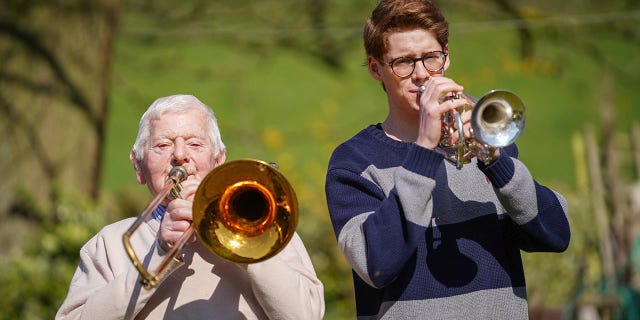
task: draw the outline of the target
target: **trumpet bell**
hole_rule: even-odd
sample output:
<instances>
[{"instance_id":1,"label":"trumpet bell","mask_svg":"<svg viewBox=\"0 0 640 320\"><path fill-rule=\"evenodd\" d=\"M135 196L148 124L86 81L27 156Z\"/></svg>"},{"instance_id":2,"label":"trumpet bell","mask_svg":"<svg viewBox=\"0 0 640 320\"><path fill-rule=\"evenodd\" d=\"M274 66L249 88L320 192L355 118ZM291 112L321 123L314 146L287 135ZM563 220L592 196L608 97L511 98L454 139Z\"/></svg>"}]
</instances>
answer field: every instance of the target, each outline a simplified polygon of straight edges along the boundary
<instances>
[{"instance_id":1,"label":"trumpet bell","mask_svg":"<svg viewBox=\"0 0 640 320\"><path fill-rule=\"evenodd\" d=\"M525 106L521 99L512 92L503 90L493 90L483 96L478 100L473 108L471 119L471 123L474 137L477 141L492 147L505 147L515 142L524 130L526 117Z\"/></svg>"},{"instance_id":2,"label":"trumpet bell","mask_svg":"<svg viewBox=\"0 0 640 320\"><path fill-rule=\"evenodd\" d=\"M266 260L281 251L292 238L298 223L298 204L294 190L283 175L270 164L259 160L245 159L228 162L217 167L206 176L197 189L193 204L193 221L197 236L207 248L220 257L236 263L254 263Z\"/></svg>"}]
</instances>

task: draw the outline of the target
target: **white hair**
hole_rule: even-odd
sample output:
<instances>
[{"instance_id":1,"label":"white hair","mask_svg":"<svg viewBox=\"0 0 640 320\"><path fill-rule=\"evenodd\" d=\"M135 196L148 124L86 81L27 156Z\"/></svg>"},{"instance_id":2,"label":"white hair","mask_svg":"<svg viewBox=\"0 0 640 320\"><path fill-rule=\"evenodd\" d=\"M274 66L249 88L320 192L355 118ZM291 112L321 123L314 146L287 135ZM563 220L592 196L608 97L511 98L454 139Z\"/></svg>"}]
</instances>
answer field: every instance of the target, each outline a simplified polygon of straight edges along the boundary
<instances>
[{"instance_id":1,"label":"white hair","mask_svg":"<svg viewBox=\"0 0 640 320\"><path fill-rule=\"evenodd\" d=\"M226 148L222 141L220 131L213 110L198 99L192 95L177 94L156 99L148 108L140 119L138 133L132 149L136 159L139 162L143 160L145 156L145 146L150 135L150 124L152 120L159 119L166 111L175 111L198 110L207 118L208 128L208 134L214 149L214 160Z\"/></svg>"}]
</instances>

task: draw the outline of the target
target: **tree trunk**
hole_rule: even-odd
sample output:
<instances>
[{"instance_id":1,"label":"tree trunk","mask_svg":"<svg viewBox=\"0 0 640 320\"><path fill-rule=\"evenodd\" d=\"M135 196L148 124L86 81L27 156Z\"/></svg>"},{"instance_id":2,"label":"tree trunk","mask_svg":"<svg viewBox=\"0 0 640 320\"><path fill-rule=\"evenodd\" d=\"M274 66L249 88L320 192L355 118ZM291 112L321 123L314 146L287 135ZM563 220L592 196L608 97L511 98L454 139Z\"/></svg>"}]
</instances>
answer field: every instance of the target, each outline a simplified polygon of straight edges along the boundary
<instances>
[{"instance_id":1,"label":"tree trunk","mask_svg":"<svg viewBox=\"0 0 640 320\"><path fill-rule=\"evenodd\" d=\"M108 104L113 46L121 8L121 0L102 0L96 3L78 0L17 3L5 3L0 20L0 56L4 62L0 66L0 128L5 134L0 150L7 156L0 159L0 165L11 169L0 171L0 178L4 183L5 192L0 192L0 216L9 213L23 215L38 211L43 214L56 207L62 197L75 196L97 198L100 182Z\"/></svg>"}]
</instances>

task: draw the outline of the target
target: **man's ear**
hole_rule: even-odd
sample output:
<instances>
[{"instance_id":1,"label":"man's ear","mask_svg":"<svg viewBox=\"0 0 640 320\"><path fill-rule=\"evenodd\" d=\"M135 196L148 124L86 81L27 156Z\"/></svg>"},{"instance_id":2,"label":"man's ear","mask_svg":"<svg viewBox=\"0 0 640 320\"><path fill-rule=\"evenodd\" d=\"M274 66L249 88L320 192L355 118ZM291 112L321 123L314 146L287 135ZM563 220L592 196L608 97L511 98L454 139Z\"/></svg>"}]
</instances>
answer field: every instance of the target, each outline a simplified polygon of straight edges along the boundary
<instances>
[{"instance_id":1,"label":"man's ear","mask_svg":"<svg viewBox=\"0 0 640 320\"><path fill-rule=\"evenodd\" d=\"M372 77L377 80L381 80L380 68L382 67L382 66L379 61L375 58L369 55L367 59L368 69Z\"/></svg>"},{"instance_id":2,"label":"man's ear","mask_svg":"<svg viewBox=\"0 0 640 320\"><path fill-rule=\"evenodd\" d=\"M141 171L140 164L136 158L135 153L132 149L130 152L130 160L133 166L136 176L137 181L141 184L146 184L146 180L143 175Z\"/></svg>"},{"instance_id":3,"label":"man's ear","mask_svg":"<svg viewBox=\"0 0 640 320\"><path fill-rule=\"evenodd\" d=\"M220 151L218 155L214 160L215 164L215 168L216 167L222 164L226 161L226 150L224 149Z\"/></svg>"},{"instance_id":4,"label":"man's ear","mask_svg":"<svg viewBox=\"0 0 640 320\"><path fill-rule=\"evenodd\" d=\"M447 58L443 67L443 73L449 68L451 60L451 56L449 52L448 43L443 50L447 53Z\"/></svg>"}]
</instances>

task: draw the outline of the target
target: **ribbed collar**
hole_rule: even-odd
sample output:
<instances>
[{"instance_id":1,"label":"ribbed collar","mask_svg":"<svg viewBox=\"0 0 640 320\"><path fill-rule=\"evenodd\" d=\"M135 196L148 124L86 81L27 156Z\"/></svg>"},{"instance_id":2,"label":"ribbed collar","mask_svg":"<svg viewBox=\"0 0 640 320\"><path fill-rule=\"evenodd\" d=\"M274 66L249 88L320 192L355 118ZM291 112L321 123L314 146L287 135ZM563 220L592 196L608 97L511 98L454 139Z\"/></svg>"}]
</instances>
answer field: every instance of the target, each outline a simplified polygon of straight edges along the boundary
<instances>
[{"instance_id":1,"label":"ribbed collar","mask_svg":"<svg viewBox=\"0 0 640 320\"><path fill-rule=\"evenodd\" d=\"M164 214L166 210L166 207L162 205L160 205L153 211L152 216L153 218L160 223Z\"/></svg>"}]
</instances>

